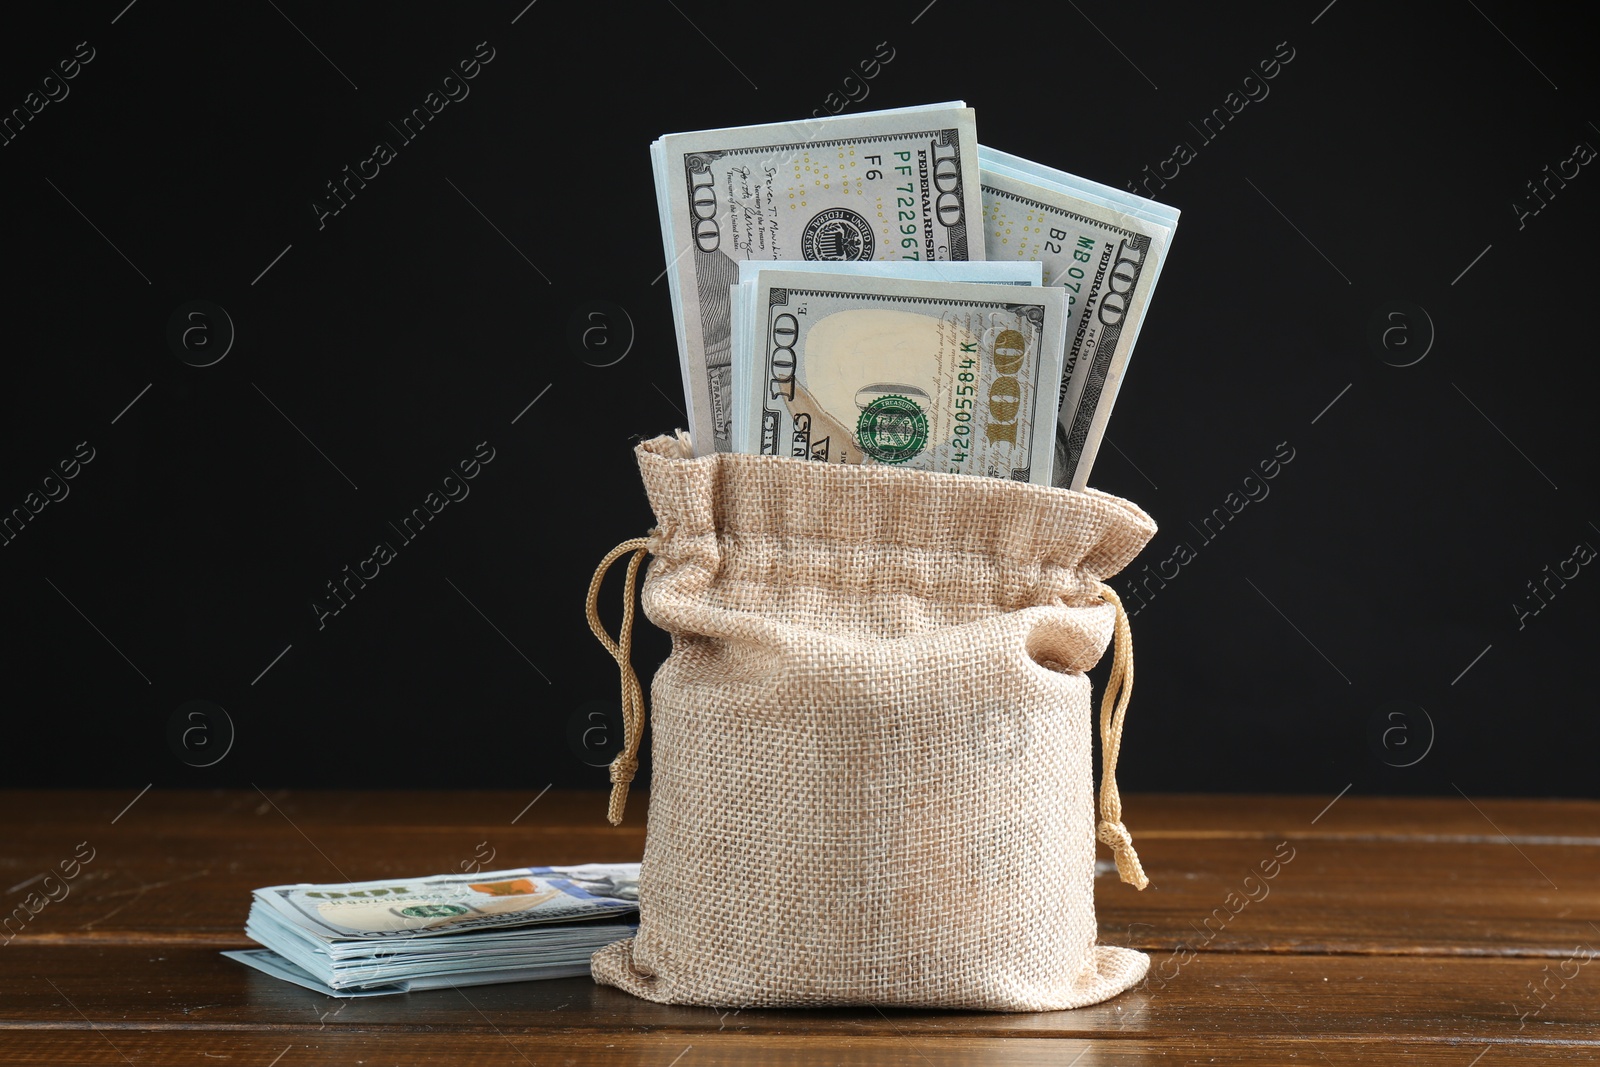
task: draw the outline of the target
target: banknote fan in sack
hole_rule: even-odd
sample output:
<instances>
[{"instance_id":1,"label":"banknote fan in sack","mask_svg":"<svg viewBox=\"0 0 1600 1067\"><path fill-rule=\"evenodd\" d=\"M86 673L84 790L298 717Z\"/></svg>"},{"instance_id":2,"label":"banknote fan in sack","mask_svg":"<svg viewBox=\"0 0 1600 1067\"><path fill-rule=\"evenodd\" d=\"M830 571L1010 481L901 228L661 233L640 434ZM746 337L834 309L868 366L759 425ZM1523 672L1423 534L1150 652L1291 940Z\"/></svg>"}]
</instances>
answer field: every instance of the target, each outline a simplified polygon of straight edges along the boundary
<instances>
[{"instance_id":1,"label":"banknote fan in sack","mask_svg":"<svg viewBox=\"0 0 1600 1067\"><path fill-rule=\"evenodd\" d=\"M1177 225L1177 209L978 144L974 111L958 102L790 123L666 135L651 147L691 439L697 455L728 451L834 462L890 464L1084 489ZM1038 267L1038 274L995 272L999 265Z\"/></svg>"}]
</instances>

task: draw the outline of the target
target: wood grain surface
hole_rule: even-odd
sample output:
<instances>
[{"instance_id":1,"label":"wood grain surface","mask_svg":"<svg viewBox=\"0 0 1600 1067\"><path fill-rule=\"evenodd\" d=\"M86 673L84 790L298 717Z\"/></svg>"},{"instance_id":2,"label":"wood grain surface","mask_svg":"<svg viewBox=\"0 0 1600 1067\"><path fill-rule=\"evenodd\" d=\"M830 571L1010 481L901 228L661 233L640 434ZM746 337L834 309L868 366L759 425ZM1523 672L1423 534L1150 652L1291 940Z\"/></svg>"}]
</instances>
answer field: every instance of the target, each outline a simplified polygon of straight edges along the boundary
<instances>
[{"instance_id":1,"label":"wood grain surface","mask_svg":"<svg viewBox=\"0 0 1600 1067\"><path fill-rule=\"evenodd\" d=\"M1139 894L1105 874L1096 880L1102 941L1150 951L1153 971L1144 985L1106 1003L1070 1012L1027 1014L891 1011L734 1011L654 1005L580 978L342 1001L278 982L220 957L218 948L247 946L242 929L252 887L283 882L358 879L459 870L493 851L492 867L640 858L645 798L634 798L624 827L606 825L601 793L303 793L269 789L250 792L6 792L10 826L0 863L0 904L9 912L40 885L39 876L85 855L65 897L49 903L0 943L0 1063L477 1064L1008 1064L1276 1063L1478 1065L1600 1063L1600 907L1600 802L1422 798L1133 796L1125 808L1153 886Z\"/></svg>"}]
</instances>

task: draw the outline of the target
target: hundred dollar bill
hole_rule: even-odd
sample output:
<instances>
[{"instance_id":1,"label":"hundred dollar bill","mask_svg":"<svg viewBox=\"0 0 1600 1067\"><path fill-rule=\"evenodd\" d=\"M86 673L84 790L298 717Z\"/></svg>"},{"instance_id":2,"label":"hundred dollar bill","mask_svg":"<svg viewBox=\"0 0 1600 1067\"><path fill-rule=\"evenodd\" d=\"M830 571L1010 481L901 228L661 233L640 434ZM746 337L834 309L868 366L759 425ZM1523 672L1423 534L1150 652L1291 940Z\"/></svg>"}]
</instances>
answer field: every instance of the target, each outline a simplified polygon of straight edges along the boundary
<instances>
[{"instance_id":1,"label":"hundred dollar bill","mask_svg":"<svg viewBox=\"0 0 1600 1067\"><path fill-rule=\"evenodd\" d=\"M981 261L927 262L901 261L785 261L773 262L746 260L739 265L739 283L731 291L732 353L731 395L738 399L747 395L749 385L743 380L753 362L750 356L750 306L760 271L782 270L867 276L1038 286L1042 284L1042 263L1026 261L994 262ZM747 405L734 403L730 412L730 438L736 445L745 440L744 420L750 413Z\"/></svg>"},{"instance_id":2,"label":"hundred dollar bill","mask_svg":"<svg viewBox=\"0 0 1600 1067\"><path fill-rule=\"evenodd\" d=\"M666 135L652 145L652 158L692 441L699 454L729 450L731 389L730 287L738 281L737 264L744 260L983 260L974 112L958 102L786 123Z\"/></svg>"},{"instance_id":3,"label":"hundred dollar bill","mask_svg":"<svg viewBox=\"0 0 1600 1067\"><path fill-rule=\"evenodd\" d=\"M1069 317L1053 469L1054 485L1084 489L1178 220L1176 209L985 147L979 148L986 248L990 260L1031 259L1044 263L1046 286L1063 286L1068 292Z\"/></svg>"},{"instance_id":4,"label":"hundred dollar bill","mask_svg":"<svg viewBox=\"0 0 1600 1067\"><path fill-rule=\"evenodd\" d=\"M254 890L254 903L265 911L253 913L252 920L269 918L329 943L440 936L534 924L584 920L636 910L637 865L590 865L577 867L526 868L503 871L353 883L282 885Z\"/></svg>"},{"instance_id":5,"label":"hundred dollar bill","mask_svg":"<svg viewBox=\"0 0 1600 1067\"><path fill-rule=\"evenodd\" d=\"M1049 484L1066 310L1066 292L1059 288L864 277L761 270L750 303L750 362L740 451L848 463L883 463L951 473L978 474Z\"/></svg>"}]
</instances>

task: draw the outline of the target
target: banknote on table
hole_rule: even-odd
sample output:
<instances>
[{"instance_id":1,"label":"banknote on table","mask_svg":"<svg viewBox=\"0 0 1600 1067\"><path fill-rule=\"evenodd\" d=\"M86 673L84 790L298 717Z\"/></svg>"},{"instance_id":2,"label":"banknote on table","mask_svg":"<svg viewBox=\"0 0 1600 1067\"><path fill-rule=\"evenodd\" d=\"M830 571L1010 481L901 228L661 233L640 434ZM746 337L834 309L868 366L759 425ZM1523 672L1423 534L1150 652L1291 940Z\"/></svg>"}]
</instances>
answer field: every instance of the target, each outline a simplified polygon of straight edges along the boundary
<instances>
[{"instance_id":1,"label":"banknote on table","mask_svg":"<svg viewBox=\"0 0 1600 1067\"><path fill-rule=\"evenodd\" d=\"M924 262L908 261L768 261L746 260L739 264L739 284L732 288L730 305L732 326L731 396L744 397L749 388L744 379L751 365L748 310L759 272L763 270L796 271L944 281L963 281L1035 286L1043 285L1043 266L1036 261L987 262L983 261ZM734 403L730 412L730 437L733 442L742 442L745 438L744 418L749 414L748 404Z\"/></svg>"},{"instance_id":2,"label":"banknote on table","mask_svg":"<svg viewBox=\"0 0 1600 1067\"><path fill-rule=\"evenodd\" d=\"M698 454L730 450L731 360L730 287L738 282L737 264L744 260L982 260L984 251L973 111L957 102L785 123L665 135L650 146L692 440Z\"/></svg>"},{"instance_id":3,"label":"banknote on table","mask_svg":"<svg viewBox=\"0 0 1600 1067\"><path fill-rule=\"evenodd\" d=\"M744 437L736 451L834 462L898 464L911 468L1049 483L1065 324L1066 293L1056 288L762 270L750 296L745 352Z\"/></svg>"},{"instance_id":4,"label":"banknote on table","mask_svg":"<svg viewBox=\"0 0 1600 1067\"><path fill-rule=\"evenodd\" d=\"M1055 485L1084 489L1179 217L1177 209L982 146L979 150L987 254L991 260L1034 259L1044 263L1046 286L1064 286L1070 299L1067 344L1053 467Z\"/></svg>"},{"instance_id":5,"label":"banknote on table","mask_svg":"<svg viewBox=\"0 0 1600 1067\"><path fill-rule=\"evenodd\" d=\"M245 932L264 948L223 954L265 973L334 995L371 995L440 987L587 974L589 956L600 947L630 935L636 927L638 864L597 864L568 867L541 867L353 883L273 886L255 890Z\"/></svg>"}]
</instances>

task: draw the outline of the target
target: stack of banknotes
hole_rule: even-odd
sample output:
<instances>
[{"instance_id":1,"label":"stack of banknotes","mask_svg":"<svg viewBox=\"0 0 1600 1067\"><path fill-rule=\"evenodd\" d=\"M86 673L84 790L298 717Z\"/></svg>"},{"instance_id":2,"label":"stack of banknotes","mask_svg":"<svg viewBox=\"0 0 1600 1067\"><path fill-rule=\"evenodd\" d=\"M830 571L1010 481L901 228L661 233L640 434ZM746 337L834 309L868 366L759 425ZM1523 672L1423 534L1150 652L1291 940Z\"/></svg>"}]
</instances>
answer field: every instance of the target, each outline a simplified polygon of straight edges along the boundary
<instances>
[{"instance_id":1,"label":"stack of banknotes","mask_svg":"<svg viewBox=\"0 0 1600 1067\"><path fill-rule=\"evenodd\" d=\"M632 934L637 927L638 863L531 868L351 883L280 885L255 890L245 932L264 948L223 952L226 956L272 976L326 994L343 997L376 996L437 988L587 975L592 952Z\"/></svg>"},{"instance_id":2,"label":"stack of banknotes","mask_svg":"<svg viewBox=\"0 0 1600 1067\"><path fill-rule=\"evenodd\" d=\"M958 102L777 124L666 135L650 146L691 435L698 454L728 451L850 463L884 463L1084 489L1177 223L1177 209L977 144L975 112Z\"/></svg>"}]
</instances>

